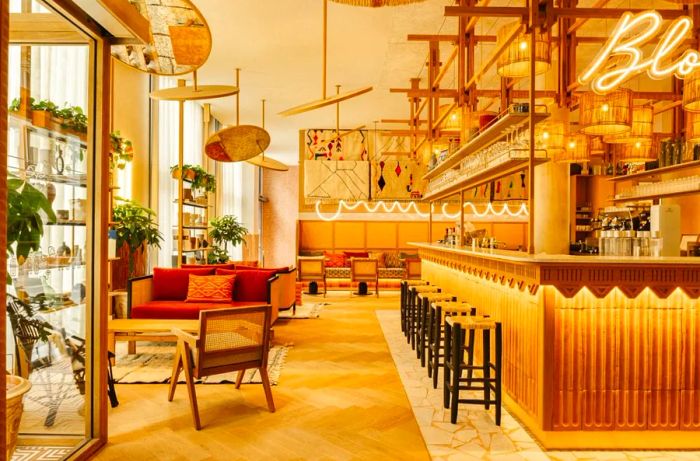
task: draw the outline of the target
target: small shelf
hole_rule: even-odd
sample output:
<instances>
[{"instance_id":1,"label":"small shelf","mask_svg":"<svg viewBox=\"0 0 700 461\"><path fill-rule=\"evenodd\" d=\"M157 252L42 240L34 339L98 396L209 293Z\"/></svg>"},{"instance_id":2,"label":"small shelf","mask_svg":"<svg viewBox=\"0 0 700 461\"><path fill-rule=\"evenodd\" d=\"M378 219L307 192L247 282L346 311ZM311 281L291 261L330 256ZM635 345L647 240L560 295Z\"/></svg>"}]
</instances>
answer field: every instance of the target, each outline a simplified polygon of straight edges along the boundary
<instances>
[{"instance_id":1,"label":"small shelf","mask_svg":"<svg viewBox=\"0 0 700 461\"><path fill-rule=\"evenodd\" d=\"M206 204L200 204L195 202L185 201L184 200L183 205L184 206L188 206L196 208L206 209L211 207L210 205ZM178 204L177 200L176 199L173 203Z\"/></svg>"},{"instance_id":2,"label":"small shelf","mask_svg":"<svg viewBox=\"0 0 700 461\"><path fill-rule=\"evenodd\" d=\"M86 226L86 223L83 221L58 221L54 223L50 222L46 222L45 225L50 226Z\"/></svg>"},{"instance_id":3,"label":"small shelf","mask_svg":"<svg viewBox=\"0 0 700 461\"><path fill-rule=\"evenodd\" d=\"M696 190L683 191L663 194L645 195L628 197L611 199L609 201L616 203L634 202L637 201L652 200L666 198L677 197L696 194L700 193L700 189L694 189Z\"/></svg>"},{"instance_id":4,"label":"small shelf","mask_svg":"<svg viewBox=\"0 0 700 461\"><path fill-rule=\"evenodd\" d=\"M50 121L50 127L46 128L33 125L31 118L26 118L15 112L9 112L8 114L10 120L15 120L40 134L53 138L68 138L74 142L78 142L85 147L87 146L87 133L81 133L73 131L68 131L61 127L60 123L56 122L53 120Z\"/></svg>"},{"instance_id":5,"label":"small shelf","mask_svg":"<svg viewBox=\"0 0 700 461\"><path fill-rule=\"evenodd\" d=\"M70 263L68 264L46 264L36 267L31 268L27 268L23 266L19 268L19 272L25 274L23 273L37 272L47 270L78 268L85 267L85 263L75 264Z\"/></svg>"},{"instance_id":6,"label":"small shelf","mask_svg":"<svg viewBox=\"0 0 700 461\"><path fill-rule=\"evenodd\" d=\"M209 251L213 248L209 247L205 247L207 248L202 248L191 250L182 250L182 253L194 253L202 251ZM175 249L174 248L173 252L177 252L179 250Z\"/></svg>"},{"instance_id":7,"label":"small shelf","mask_svg":"<svg viewBox=\"0 0 700 461\"><path fill-rule=\"evenodd\" d=\"M206 230L210 227L206 226L183 226L182 229L189 230ZM178 226L173 226L176 227Z\"/></svg>"},{"instance_id":8,"label":"small shelf","mask_svg":"<svg viewBox=\"0 0 700 461\"><path fill-rule=\"evenodd\" d=\"M700 168L700 160L698 160L654 169L628 175L616 176L606 180L615 182L637 180L657 176L662 174L681 171L694 168Z\"/></svg>"},{"instance_id":9,"label":"small shelf","mask_svg":"<svg viewBox=\"0 0 700 461\"><path fill-rule=\"evenodd\" d=\"M512 112L510 110L483 131L461 147L446 159L424 175L422 179L427 180L431 179L459 164L459 162L468 156L477 152L506 137L513 129L529 120L530 112ZM535 111L533 115L536 124L549 117L549 113Z\"/></svg>"}]
</instances>

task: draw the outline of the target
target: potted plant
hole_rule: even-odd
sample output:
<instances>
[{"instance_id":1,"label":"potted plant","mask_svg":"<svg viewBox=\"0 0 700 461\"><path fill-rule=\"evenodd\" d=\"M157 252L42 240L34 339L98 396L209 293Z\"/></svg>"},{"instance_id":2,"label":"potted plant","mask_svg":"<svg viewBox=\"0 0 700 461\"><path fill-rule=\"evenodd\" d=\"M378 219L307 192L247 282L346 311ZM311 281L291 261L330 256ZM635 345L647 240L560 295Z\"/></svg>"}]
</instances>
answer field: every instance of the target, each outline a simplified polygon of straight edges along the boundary
<instances>
[{"instance_id":1,"label":"potted plant","mask_svg":"<svg viewBox=\"0 0 700 461\"><path fill-rule=\"evenodd\" d=\"M124 169L127 163L133 161L133 146L131 141L121 136L119 129L117 131L110 133L110 137L111 145L109 158L110 170L119 169Z\"/></svg>"},{"instance_id":2,"label":"potted plant","mask_svg":"<svg viewBox=\"0 0 700 461\"><path fill-rule=\"evenodd\" d=\"M38 127L49 128L51 123L51 118L58 110L58 106L49 100L41 100L37 102L30 98L30 105L32 112L32 124Z\"/></svg>"},{"instance_id":3,"label":"potted plant","mask_svg":"<svg viewBox=\"0 0 700 461\"><path fill-rule=\"evenodd\" d=\"M221 264L225 263L229 261L229 257L227 252L223 249L217 246L212 246L210 250L207 254L207 264Z\"/></svg>"},{"instance_id":4,"label":"potted plant","mask_svg":"<svg viewBox=\"0 0 700 461\"><path fill-rule=\"evenodd\" d=\"M61 109L56 108L53 113L55 117L59 119L60 121L61 128L75 132L79 134L83 134L87 133L87 122L88 120L82 108L78 106L70 106L66 105Z\"/></svg>"},{"instance_id":5,"label":"potted plant","mask_svg":"<svg viewBox=\"0 0 700 461\"><path fill-rule=\"evenodd\" d=\"M193 181L195 177L195 171L193 166L185 164L180 169L179 165L174 165L170 168L172 179L178 179L182 176L184 180Z\"/></svg>"},{"instance_id":6,"label":"potted plant","mask_svg":"<svg viewBox=\"0 0 700 461\"><path fill-rule=\"evenodd\" d=\"M236 217L232 215L225 215L218 218L213 218L210 222L211 229L209 235L217 246L223 243L224 247L224 252L228 254L228 243L231 243L233 247L245 242L243 241L248 232L247 228L237 221Z\"/></svg>"},{"instance_id":7,"label":"potted plant","mask_svg":"<svg viewBox=\"0 0 700 461\"><path fill-rule=\"evenodd\" d=\"M141 205L134 201L118 198L119 204L114 207L112 220L114 224L113 227L117 235L117 240L116 244L118 249L124 247L128 248L129 276L131 279L135 274L135 261L138 256L142 256L148 246L155 246L160 248L160 242L164 239L154 219L155 215L154 211Z\"/></svg>"}]
</instances>

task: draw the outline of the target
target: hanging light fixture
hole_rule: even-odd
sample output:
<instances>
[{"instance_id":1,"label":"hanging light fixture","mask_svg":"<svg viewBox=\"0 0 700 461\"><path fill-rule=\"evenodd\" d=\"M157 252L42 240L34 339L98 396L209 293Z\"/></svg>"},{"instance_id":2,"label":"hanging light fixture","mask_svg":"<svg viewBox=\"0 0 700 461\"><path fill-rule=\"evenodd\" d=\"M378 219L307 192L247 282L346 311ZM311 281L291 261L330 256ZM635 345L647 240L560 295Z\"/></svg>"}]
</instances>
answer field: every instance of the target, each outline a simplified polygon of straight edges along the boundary
<instances>
[{"instance_id":1,"label":"hanging light fixture","mask_svg":"<svg viewBox=\"0 0 700 461\"><path fill-rule=\"evenodd\" d=\"M497 65L497 73L503 77L528 77L530 74L530 46L531 44L530 35L524 32L520 32L510 43L503 52L499 55ZM550 42L549 37L546 33L536 32L535 37L535 73L536 75L546 72L551 65ZM513 31L513 27L521 27L519 22L515 21L505 25L498 30L497 35L497 43L502 43L507 40Z\"/></svg>"},{"instance_id":2,"label":"hanging light fixture","mask_svg":"<svg viewBox=\"0 0 700 461\"><path fill-rule=\"evenodd\" d=\"M409 4L414 3L420 3L426 0L330 0L333 2L342 4L355 6L370 7L374 8L376 7L393 6L397 6Z\"/></svg>"},{"instance_id":3,"label":"hanging light fixture","mask_svg":"<svg viewBox=\"0 0 700 461\"><path fill-rule=\"evenodd\" d=\"M556 162L566 162L570 163L585 162L589 161L590 157L588 149L588 138L584 135L579 133L574 135L570 135L566 140L564 147L564 149L556 151L553 156L553 160Z\"/></svg>"},{"instance_id":4,"label":"hanging light fixture","mask_svg":"<svg viewBox=\"0 0 700 461\"><path fill-rule=\"evenodd\" d=\"M444 119L441 125L441 129L445 131L460 131L462 118L460 108L456 106L450 110L450 108L453 106L447 104L439 106L439 117L442 117L449 109L450 113Z\"/></svg>"},{"instance_id":5,"label":"hanging light fixture","mask_svg":"<svg viewBox=\"0 0 700 461\"><path fill-rule=\"evenodd\" d=\"M687 112L685 115L685 137L687 142L692 143L700 143L700 113Z\"/></svg>"},{"instance_id":6,"label":"hanging light fixture","mask_svg":"<svg viewBox=\"0 0 700 461\"><path fill-rule=\"evenodd\" d=\"M545 149L551 156L565 149L565 126L563 121L551 121L536 125L536 138L537 148Z\"/></svg>"},{"instance_id":7,"label":"hanging light fixture","mask_svg":"<svg viewBox=\"0 0 700 461\"><path fill-rule=\"evenodd\" d=\"M654 143L651 140L645 143L639 142L631 144L618 144L614 145L614 151L616 160L619 162L629 163L634 162L644 162L656 160L658 156Z\"/></svg>"},{"instance_id":8,"label":"hanging light fixture","mask_svg":"<svg viewBox=\"0 0 700 461\"><path fill-rule=\"evenodd\" d=\"M634 106L632 113L632 126L630 131L621 134L604 136L603 141L607 143L616 144L626 144L639 142L644 143L650 142L653 134L653 108L650 106Z\"/></svg>"},{"instance_id":9,"label":"hanging light fixture","mask_svg":"<svg viewBox=\"0 0 700 461\"><path fill-rule=\"evenodd\" d=\"M581 95L579 102L579 123L581 132L588 135L612 135L624 133L630 131L632 126L632 92L628 89L620 89L605 95L600 95L591 91L586 92Z\"/></svg>"},{"instance_id":10,"label":"hanging light fixture","mask_svg":"<svg viewBox=\"0 0 700 461\"><path fill-rule=\"evenodd\" d=\"M690 112L700 112L700 70L696 70L684 78L683 83L683 92L682 101L683 109Z\"/></svg>"},{"instance_id":11,"label":"hanging light fixture","mask_svg":"<svg viewBox=\"0 0 700 461\"><path fill-rule=\"evenodd\" d=\"M589 151L591 158L596 157L600 158L605 156L607 150L602 138L597 136L595 137L588 137L588 141Z\"/></svg>"}]
</instances>

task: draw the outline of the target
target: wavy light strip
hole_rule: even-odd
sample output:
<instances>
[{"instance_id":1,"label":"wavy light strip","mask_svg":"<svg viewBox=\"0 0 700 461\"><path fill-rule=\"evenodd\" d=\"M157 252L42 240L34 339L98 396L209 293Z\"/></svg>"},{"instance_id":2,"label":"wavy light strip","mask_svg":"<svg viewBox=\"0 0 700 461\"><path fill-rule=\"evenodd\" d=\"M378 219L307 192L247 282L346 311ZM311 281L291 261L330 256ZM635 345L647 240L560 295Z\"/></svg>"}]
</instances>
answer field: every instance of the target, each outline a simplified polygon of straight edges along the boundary
<instances>
[{"instance_id":1,"label":"wavy light strip","mask_svg":"<svg viewBox=\"0 0 700 461\"><path fill-rule=\"evenodd\" d=\"M334 221L340 217L344 209L349 211L353 211L363 206L368 213L376 213L381 207L385 213L392 213L397 209L402 213L409 213L412 209L414 213L423 218L429 217L429 213L421 212L415 202L410 202L405 205L397 201L392 202L389 207L385 201L378 201L373 206L364 201L360 201L353 203L348 203L344 200L339 201L336 211L331 216L324 216L321 211L321 202L320 200L315 203L315 210L318 217L324 221ZM463 206L471 208L471 214L481 218L491 215L496 216L500 216L507 214L512 217L528 216L529 214L526 204L523 202L517 210L512 211L507 203L504 203L500 211L496 211L492 203L488 203L484 211L480 212L472 202L465 202ZM442 204L442 214L449 219L459 219L460 213L451 214L447 212L447 204ZM431 211L435 211L434 204L431 204Z\"/></svg>"}]
</instances>

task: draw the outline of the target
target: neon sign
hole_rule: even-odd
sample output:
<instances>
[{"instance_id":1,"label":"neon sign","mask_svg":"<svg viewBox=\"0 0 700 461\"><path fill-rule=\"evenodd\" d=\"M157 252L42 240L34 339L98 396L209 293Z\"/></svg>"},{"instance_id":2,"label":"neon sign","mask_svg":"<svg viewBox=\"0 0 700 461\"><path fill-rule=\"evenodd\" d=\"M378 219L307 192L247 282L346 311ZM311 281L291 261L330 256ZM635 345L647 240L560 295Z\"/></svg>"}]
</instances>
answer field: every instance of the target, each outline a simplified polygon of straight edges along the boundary
<instances>
[{"instance_id":1,"label":"neon sign","mask_svg":"<svg viewBox=\"0 0 700 461\"><path fill-rule=\"evenodd\" d=\"M649 57L645 56L641 48L659 33L663 22L662 16L656 11L651 10L635 14L630 12L624 13L615 28L610 38L593 60L578 78L579 83L584 84L590 83L591 89L597 93L608 93L626 81L644 72L653 79L663 79L673 74L681 79L700 66L700 52L689 48L682 53L677 49L686 38L692 38L689 34L693 27L693 20L687 16L681 16L675 19L661 36L658 43Z\"/></svg>"}]
</instances>

